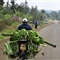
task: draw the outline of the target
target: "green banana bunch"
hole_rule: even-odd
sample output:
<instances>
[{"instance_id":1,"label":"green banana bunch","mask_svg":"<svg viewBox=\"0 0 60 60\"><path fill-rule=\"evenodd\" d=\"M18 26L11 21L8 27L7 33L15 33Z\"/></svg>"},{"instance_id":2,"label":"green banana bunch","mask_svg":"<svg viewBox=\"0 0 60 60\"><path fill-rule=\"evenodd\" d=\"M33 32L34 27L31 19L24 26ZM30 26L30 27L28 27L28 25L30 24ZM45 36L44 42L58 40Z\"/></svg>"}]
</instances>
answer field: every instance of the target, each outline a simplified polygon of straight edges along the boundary
<instances>
[{"instance_id":1,"label":"green banana bunch","mask_svg":"<svg viewBox=\"0 0 60 60\"><path fill-rule=\"evenodd\" d=\"M4 49L4 53L7 55L11 55L12 54L16 55L16 53L17 53L19 49L18 46L18 42L17 41L19 40L29 38L27 39L28 41L27 45L28 47L28 54L26 56L27 58L31 58L35 57L38 52L40 52L40 50L38 48L39 45L43 44L44 46L44 39L40 37L39 33L35 31L31 30L28 30L28 31L24 29L20 29L22 30L17 30L12 33L14 34L10 37L10 41L6 43L5 42ZM11 40L12 43L10 43ZM15 41L17 42L12 42Z\"/></svg>"}]
</instances>

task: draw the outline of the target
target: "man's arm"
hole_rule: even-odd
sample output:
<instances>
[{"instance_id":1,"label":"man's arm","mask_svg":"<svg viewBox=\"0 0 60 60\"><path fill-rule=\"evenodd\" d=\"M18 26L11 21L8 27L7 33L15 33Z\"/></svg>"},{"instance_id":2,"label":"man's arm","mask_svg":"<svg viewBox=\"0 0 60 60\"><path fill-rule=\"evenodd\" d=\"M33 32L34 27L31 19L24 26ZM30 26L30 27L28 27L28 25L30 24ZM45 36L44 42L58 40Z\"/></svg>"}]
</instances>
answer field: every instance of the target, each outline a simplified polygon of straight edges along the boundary
<instances>
[{"instance_id":1,"label":"man's arm","mask_svg":"<svg viewBox=\"0 0 60 60\"><path fill-rule=\"evenodd\" d=\"M21 30L22 29L20 25L18 28L18 30Z\"/></svg>"}]
</instances>

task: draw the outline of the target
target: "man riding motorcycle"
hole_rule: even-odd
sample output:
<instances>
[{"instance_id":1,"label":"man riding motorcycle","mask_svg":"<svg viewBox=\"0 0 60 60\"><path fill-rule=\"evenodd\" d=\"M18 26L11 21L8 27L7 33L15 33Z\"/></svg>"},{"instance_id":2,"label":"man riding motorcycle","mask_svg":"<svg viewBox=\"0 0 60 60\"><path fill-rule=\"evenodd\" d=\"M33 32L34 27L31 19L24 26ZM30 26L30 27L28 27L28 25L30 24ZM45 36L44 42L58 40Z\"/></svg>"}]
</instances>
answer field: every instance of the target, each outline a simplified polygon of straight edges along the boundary
<instances>
[{"instance_id":1,"label":"man riding motorcycle","mask_svg":"<svg viewBox=\"0 0 60 60\"><path fill-rule=\"evenodd\" d=\"M23 20L23 24L21 24L18 28L18 30L24 29L28 30L32 30L31 26L28 25L28 21L25 17ZM28 49L27 46L26 42L27 44L27 41L24 41L26 45L26 49L26 50L23 51L19 49L19 53L18 52L19 56L22 56L22 60L25 60L26 56L26 53ZM22 41L18 42L19 44L19 48L21 47L22 43L19 43Z\"/></svg>"}]
</instances>

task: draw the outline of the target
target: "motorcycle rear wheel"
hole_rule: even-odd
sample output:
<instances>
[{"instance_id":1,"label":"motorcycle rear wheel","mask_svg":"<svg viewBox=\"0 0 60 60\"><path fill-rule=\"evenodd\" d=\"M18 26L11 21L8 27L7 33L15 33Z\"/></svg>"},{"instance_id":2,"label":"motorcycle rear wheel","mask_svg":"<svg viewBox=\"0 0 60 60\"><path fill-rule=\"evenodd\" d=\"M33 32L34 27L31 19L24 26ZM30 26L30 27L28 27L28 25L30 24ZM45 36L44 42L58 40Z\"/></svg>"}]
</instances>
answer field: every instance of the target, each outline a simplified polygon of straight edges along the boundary
<instances>
[{"instance_id":1,"label":"motorcycle rear wheel","mask_svg":"<svg viewBox=\"0 0 60 60\"><path fill-rule=\"evenodd\" d=\"M21 60L25 60L25 54L23 54L21 58Z\"/></svg>"}]
</instances>

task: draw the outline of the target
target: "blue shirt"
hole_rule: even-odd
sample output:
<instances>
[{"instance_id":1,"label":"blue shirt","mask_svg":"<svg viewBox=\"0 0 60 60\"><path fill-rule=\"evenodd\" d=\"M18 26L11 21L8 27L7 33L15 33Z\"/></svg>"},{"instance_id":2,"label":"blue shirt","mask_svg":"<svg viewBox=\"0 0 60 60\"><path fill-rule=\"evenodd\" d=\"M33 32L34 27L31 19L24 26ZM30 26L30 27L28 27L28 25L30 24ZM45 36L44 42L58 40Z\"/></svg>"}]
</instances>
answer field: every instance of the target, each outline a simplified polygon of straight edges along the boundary
<instances>
[{"instance_id":1,"label":"blue shirt","mask_svg":"<svg viewBox=\"0 0 60 60\"><path fill-rule=\"evenodd\" d=\"M25 23L24 25L24 23L18 27L18 30L24 29L28 30L32 30L32 29L29 25Z\"/></svg>"}]
</instances>

